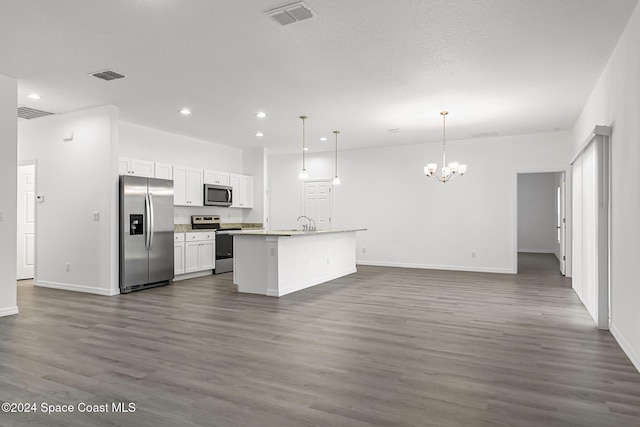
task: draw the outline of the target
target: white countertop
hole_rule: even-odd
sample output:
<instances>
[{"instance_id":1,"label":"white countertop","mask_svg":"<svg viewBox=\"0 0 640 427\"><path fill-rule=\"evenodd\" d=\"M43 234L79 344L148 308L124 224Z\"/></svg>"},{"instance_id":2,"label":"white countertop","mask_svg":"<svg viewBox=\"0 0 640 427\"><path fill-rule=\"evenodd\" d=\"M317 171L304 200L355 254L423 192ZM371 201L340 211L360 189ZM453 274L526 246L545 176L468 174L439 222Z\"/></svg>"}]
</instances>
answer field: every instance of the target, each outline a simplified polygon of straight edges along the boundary
<instances>
[{"instance_id":1,"label":"white countertop","mask_svg":"<svg viewBox=\"0 0 640 427\"><path fill-rule=\"evenodd\" d=\"M323 234L338 233L362 231L368 230L364 228L359 228L357 229L332 229L311 231L295 230L244 230L232 231L228 234L240 235L263 236L302 236Z\"/></svg>"}]
</instances>

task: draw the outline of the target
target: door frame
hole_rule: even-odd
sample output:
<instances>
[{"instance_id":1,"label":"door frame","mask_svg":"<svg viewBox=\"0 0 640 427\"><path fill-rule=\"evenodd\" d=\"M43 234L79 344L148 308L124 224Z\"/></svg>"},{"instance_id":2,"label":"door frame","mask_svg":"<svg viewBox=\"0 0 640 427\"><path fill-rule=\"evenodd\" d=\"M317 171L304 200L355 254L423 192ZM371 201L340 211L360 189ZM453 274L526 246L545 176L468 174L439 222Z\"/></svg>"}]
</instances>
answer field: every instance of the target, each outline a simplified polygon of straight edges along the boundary
<instances>
[{"instance_id":1,"label":"door frame","mask_svg":"<svg viewBox=\"0 0 640 427\"><path fill-rule=\"evenodd\" d=\"M38 269L37 268L38 264L37 257L38 235L38 206L39 202L37 198L38 192L38 168L37 159L29 159L27 160L19 161L17 164L17 168L24 166L34 166L34 196L36 199L34 202L34 252L34 271L33 284L35 285L37 282ZM17 252L17 241L15 250L17 254ZM17 205L16 207L16 218L17 216ZM16 287L17 285L17 279L16 281Z\"/></svg>"},{"instance_id":2,"label":"door frame","mask_svg":"<svg viewBox=\"0 0 640 427\"><path fill-rule=\"evenodd\" d=\"M515 171L514 181L513 224L513 246L512 261L513 265L512 274L518 274L518 175L524 174L543 173L564 173L565 177L570 176L571 167L564 168L547 168L519 169ZM566 260L565 261L565 276L570 278L571 254L571 220L569 207L571 202L571 188L568 181L565 184L564 199L566 224L565 222L565 243L564 247Z\"/></svg>"}]
</instances>

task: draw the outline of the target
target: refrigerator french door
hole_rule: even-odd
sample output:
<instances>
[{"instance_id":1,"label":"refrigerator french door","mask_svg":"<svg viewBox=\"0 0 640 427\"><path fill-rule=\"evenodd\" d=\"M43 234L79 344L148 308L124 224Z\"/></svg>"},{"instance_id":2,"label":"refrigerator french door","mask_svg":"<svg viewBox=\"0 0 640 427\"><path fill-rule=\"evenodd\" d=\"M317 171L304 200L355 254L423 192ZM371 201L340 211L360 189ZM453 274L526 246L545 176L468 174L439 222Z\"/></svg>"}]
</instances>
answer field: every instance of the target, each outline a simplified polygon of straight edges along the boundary
<instances>
[{"instance_id":1,"label":"refrigerator french door","mask_svg":"<svg viewBox=\"0 0 640 427\"><path fill-rule=\"evenodd\" d=\"M174 223L173 205L174 201L173 181L169 180L131 176L120 176L120 292L125 293L171 283L174 277Z\"/></svg>"}]
</instances>

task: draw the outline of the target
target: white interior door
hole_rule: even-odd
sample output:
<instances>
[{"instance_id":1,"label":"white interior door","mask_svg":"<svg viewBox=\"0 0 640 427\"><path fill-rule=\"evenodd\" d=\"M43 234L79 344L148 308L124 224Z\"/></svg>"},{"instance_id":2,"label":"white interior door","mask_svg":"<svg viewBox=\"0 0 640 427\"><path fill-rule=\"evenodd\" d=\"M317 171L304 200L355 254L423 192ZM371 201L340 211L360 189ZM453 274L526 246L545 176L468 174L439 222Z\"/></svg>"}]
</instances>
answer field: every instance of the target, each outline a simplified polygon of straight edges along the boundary
<instances>
[{"instance_id":1,"label":"white interior door","mask_svg":"<svg viewBox=\"0 0 640 427\"><path fill-rule=\"evenodd\" d=\"M34 277L35 236L35 165L18 166L17 217L17 280L30 279Z\"/></svg>"},{"instance_id":2,"label":"white interior door","mask_svg":"<svg viewBox=\"0 0 640 427\"><path fill-rule=\"evenodd\" d=\"M560 256L560 270L562 275L566 275L566 202L566 173L561 173L559 197L559 234Z\"/></svg>"},{"instance_id":3,"label":"white interior door","mask_svg":"<svg viewBox=\"0 0 640 427\"><path fill-rule=\"evenodd\" d=\"M303 214L314 220L316 224L317 229L330 229L332 216L332 185L330 180L324 180L322 181L305 181L303 184Z\"/></svg>"}]
</instances>

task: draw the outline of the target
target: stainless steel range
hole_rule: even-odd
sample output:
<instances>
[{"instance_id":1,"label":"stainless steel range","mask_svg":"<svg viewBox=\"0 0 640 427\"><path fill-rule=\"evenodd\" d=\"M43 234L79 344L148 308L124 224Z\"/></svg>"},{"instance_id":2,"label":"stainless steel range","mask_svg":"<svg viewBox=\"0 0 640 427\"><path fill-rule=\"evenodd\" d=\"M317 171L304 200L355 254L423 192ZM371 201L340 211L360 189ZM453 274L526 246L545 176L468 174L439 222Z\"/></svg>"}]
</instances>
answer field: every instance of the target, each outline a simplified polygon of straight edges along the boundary
<instances>
[{"instance_id":1,"label":"stainless steel range","mask_svg":"<svg viewBox=\"0 0 640 427\"><path fill-rule=\"evenodd\" d=\"M233 235L229 234L229 231L240 230L240 228L221 228L220 215L195 215L191 217L192 229L203 229L216 230L216 242L215 246L216 250L215 274L229 272L233 271Z\"/></svg>"}]
</instances>

